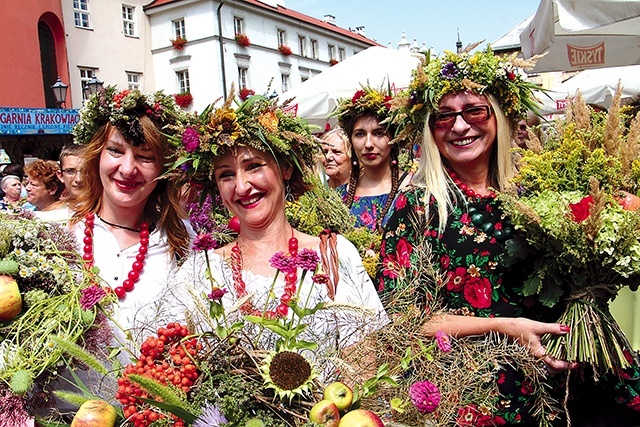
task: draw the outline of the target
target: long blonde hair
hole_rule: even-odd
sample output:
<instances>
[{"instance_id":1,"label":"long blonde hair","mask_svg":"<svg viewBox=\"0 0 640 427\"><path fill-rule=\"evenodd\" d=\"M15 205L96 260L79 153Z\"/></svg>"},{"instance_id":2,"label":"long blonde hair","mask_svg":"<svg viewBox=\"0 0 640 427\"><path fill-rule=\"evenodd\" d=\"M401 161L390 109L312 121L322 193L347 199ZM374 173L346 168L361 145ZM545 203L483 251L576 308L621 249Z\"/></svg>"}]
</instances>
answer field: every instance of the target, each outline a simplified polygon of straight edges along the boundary
<instances>
[{"instance_id":1,"label":"long blonde hair","mask_svg":"<svg viewBox=\"0 0 640 427\"><path fill-rule=\"evenodd\" d=\"M164 230L167 236L172 257L181 258L187 254L189 249L189 235L182 220L186 216L180 204L181 190L166 179L160 179L149 197L144 209L144 214L149 223L155 223L157 227ZM73 203L72 208L75 212L71 224L81 221L89 212L99 212L102 205L103 185L99 175L101 154L111 134L117 128L108 122L95 132L83 153L82 191ZM139 118L143 130L145 145L149 148L161 159L169 158L173 152L173 148L151 119L145 115ZM134 151L140 148L132 145Z\"/></svg>"},{"instance_id":2,"label":"long blonde hair","mask_svg":"<svg viewBox=\"0 0 640 427\"><path fill-rule=\"evenodd\" d=\"M438 230L443 231L447 223L448 217L461 194L455 194L448 190L453 183L447 172L441 155L435 142L429 123L430 112L425 120L420 161L418 169L412 179L411 183L426 190L423 201L428 218L429 200L433 196L437 202L438 224ZM513 130L509 121L495 98L489 94L484 94L495 114L497 126L496 143L492 150L489 168L489 177L490 183L497 191L505 191L512 187L511 180L515 171L511 153L513 137Z\"/></svg>"}]
</instances>

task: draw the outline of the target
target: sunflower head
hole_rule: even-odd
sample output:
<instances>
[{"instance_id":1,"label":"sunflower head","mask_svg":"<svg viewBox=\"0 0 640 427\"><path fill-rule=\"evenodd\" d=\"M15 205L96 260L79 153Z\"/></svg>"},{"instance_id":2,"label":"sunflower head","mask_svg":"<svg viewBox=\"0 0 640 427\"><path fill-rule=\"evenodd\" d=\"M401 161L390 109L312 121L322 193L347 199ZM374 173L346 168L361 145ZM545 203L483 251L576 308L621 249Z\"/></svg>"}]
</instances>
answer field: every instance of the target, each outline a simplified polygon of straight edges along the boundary
<instances>
[{"instance_id":1,"label":"sunflower head","mask_svg":"<svg viewBox=\"0 0 640 427\"><path fill-rule=\"evenodd\" d=\"M266 387L273 389L277 397L283 400L288 397L289 403L295 396L304 397L310 394L312 390L314 381L318 376L314 366L303 356L299 353L287 350L276 351L268 354L260 368Z\"/></svg>"}]
</instances>

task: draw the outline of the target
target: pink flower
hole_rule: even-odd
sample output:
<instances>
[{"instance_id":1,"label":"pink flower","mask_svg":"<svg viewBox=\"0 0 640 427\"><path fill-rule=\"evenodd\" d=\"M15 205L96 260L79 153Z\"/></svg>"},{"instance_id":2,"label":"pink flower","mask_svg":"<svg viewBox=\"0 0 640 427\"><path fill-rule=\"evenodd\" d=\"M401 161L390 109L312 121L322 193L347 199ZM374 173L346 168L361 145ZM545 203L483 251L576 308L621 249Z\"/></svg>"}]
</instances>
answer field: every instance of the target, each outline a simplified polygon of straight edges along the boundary
<instances>
[{"instance_id":1,"label":"pink flower","mask_svg":"<svg viewBox=\"0 0 640 427\"><path fill-rule=\"evenodd\" d=\"M196 236L193 245L193 249L197 251L202 251L214 249L217 247L217 242L210 233L204 233Z\"/></svg>"},{"instance_id":2,"label":"pink flower","mask_svg":"<svg viewBox=\"0 0 640 427\"><path fill-rule=\"evenodd\" d=\"M228 289L218 288L219 287L214 287L211 292L206 296L211 300L217 301L219 302L228 291Z\"/></svg>"},{"instance_id":3,"label":"pink flower","mask_svg":"<svg viewBox=\"0 0 640 427\"><path fill-rule=\"evenodd\" d=\"M297 266L305 270L310 271L314 271L319 261L319 257L317 253L312 250L307 248L303 248L299 254L297 255L296 260Z\"/></svg>"},{"instance_id":4,"label":"pink flower","mask_svg":"<svg viewBox=\"0 0 640 427\"><path fill-rule=\"evenodd\" d=\"M285 253L281 251L276 253L271 257L269 261L271 266L276 269L286 274L286 273L295 272L297 267L296 259Z\"/></svg>"},{"instance_id":5,"label":"pink flower","mask_svg":"<svg viewBox=\"0 0 640 427\"><path fill-rule=\"evenodd\" d=\"M415 407L423 414L430 413L436 410L441 400L441 396L438 387L434 384L428 381L421 381L413 384L410 388L409 392L411 400Z\"/></svg>"},{"instance_id":6,"label":"pink flower","mask_svg":"<svg viewBox=\"0 0 640 427\"><path fill-rule=\"evenodd\" d=\"M80 305L83 310L88 310L92 308L102 300L107 294L103 288L96 284L95 284L81 290L81 296L79 301Z\"/></svg>"},{"instance_id":7,"label":"pink flower","mask_svg":"<svg viewBox=\"0 0 640 427\"><path fill-rule=\"evenodd\" d=\"M195 152L199 148L200 140L198 131L192 127L187 127L184 132L182 136L182 141L184 145L186 151L190 153Z\"/></svg>"},{"instance_id":8,"label":"pink flower","mask_svg":"<svg viewBox=\"0 0 640 427\"><path fill-rule=\"evenodd\" d=\"M316 273L312 278L313 283L317 284L321 284L323 285L329 283L330 279L328 274L324 273Z\"/></svg>"},{"instance_id":9,"label":"pink flower","mask_svg":"<svg viewBox=\"0 0 640 427\"><path fill-rule=\"evenodd\" d=\"M437 332L436 330L436 340L438 347L441 351L446 353L451 351L452 348L450 338L448 334L442 331L438 330Z\"/></svg>"}]
</instances>

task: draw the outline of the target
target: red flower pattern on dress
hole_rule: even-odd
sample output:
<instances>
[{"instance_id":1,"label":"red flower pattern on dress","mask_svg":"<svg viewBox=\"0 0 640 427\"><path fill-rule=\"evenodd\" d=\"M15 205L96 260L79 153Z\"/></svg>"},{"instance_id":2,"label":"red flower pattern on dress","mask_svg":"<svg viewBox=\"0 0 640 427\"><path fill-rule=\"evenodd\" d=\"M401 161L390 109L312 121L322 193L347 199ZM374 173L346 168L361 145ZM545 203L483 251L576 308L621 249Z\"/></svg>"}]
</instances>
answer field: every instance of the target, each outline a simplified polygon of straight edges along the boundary
<instances>
[{"instance_id":1,"label":"red flower pattern on dress","mask_svg":"<svg viewBox=\"0 0 640 427\"><path fill-rule=\"evenodd\" d=\"M491 305L491 297L492 287L490 281L484 277L468 277L464 285L464 296L467 302L474 308L489 308Z\"/></svg>"}]
</instances>

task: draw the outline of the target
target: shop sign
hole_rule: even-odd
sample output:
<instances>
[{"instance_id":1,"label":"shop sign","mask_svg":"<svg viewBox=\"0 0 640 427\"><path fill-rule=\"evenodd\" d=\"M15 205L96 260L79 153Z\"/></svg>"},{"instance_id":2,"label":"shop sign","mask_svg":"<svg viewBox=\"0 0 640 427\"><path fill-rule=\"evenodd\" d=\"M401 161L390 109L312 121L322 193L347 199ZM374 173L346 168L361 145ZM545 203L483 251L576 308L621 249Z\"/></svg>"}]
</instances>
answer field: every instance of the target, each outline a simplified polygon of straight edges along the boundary
<instances>
[{"instance_id":1,"label":"shop sign","mask_svg":"<svg viewBox=\"0 0 640 427\"><path fill-rule=\"evenodd\" d=\"M79 110L75 109L43 109L21 108L0 108L0 135L41 134L70 134L73 127L79 120Z\"/></svg>"}]
</instances>

